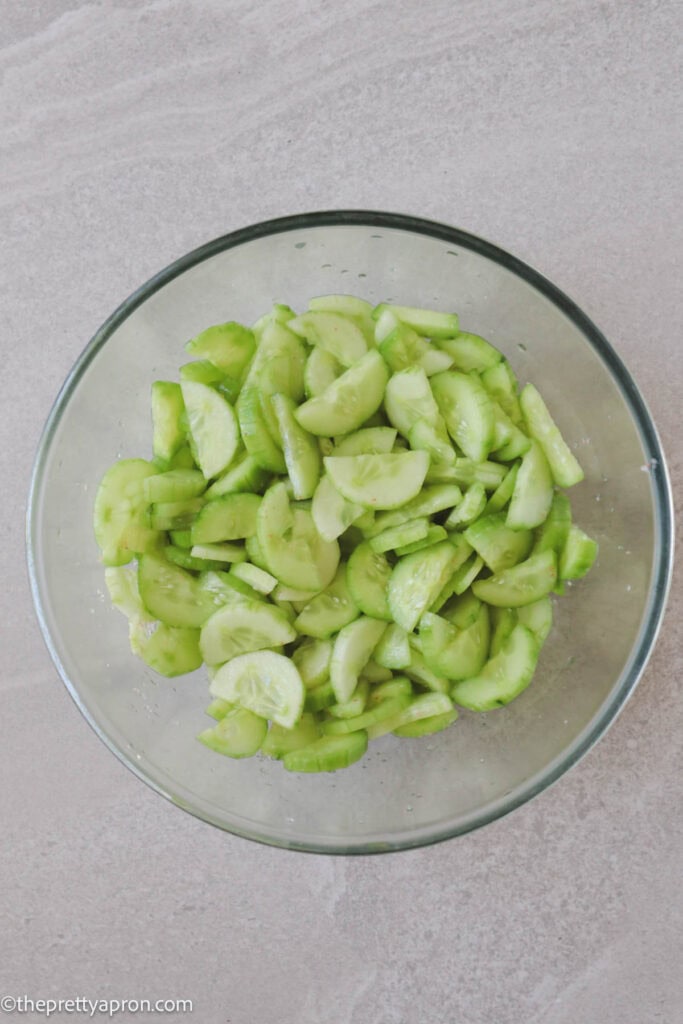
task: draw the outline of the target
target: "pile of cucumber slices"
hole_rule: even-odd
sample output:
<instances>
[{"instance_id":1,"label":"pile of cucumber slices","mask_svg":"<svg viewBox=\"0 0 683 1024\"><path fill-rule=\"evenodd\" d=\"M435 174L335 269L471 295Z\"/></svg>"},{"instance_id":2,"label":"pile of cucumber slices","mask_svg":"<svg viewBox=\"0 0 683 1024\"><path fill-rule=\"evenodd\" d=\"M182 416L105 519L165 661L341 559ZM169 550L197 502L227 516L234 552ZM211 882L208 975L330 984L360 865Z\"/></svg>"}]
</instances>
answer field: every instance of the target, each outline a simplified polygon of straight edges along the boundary
<instances>
[{"instance_id":1,"label":"pile of cucumber slices","mask_svg":"<svg viewBox=\"0 0 683 1024\"><path fill-rule=\"evenodd\" d=\"M551 593L563 593L565 582L583 577L595 560L598 545L573 523L566 490L584 477L534 384L520 388L503 354L478 335L461 332L456 314L385 304L374 306L350 295L313 298L303 315L279 304L250 328L234 322L210 327L186 344L192 359L180 368L180 382L156 381L152 387L153 459L121 459L106 472L95 499L94 523L112 601L128 618L131 649L158 673L173 677L207 665L212 699L206 711L216 722L197 737L205 746L233 758L265 753L296 773L339 769L361 759L370 740L390 732L399 737L426 736L452 725L459 707L484 712L507 704L529 685L552 622Z\"/></svg>"}]
</instances>

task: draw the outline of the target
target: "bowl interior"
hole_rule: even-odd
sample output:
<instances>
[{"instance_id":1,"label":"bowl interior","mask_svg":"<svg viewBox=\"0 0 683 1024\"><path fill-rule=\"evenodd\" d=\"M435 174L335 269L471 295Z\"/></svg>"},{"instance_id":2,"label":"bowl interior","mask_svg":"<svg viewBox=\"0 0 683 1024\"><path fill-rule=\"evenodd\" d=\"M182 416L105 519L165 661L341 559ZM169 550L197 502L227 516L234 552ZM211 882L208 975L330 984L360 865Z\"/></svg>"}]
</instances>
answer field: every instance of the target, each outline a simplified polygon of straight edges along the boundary
<instances>
[{"instance_id":1,"label":"bowl interior","mask_svg":"<svg viewBox=\"0 0 683 1024\"><path fill-rule=\"evenodd\" d=\"M324 851L365 852L420 844L467 830L505 812L552 781L574 762L613 717L635 683L655 635L666 588L670 526L666 475L654 430L628 376L572 304L521 264L463 233L393 217L310 216L218 240L161 274L119 310L86 350L53 410L38 460L31 507L30 561L39 613L53 655L76 701L104 740L136 772L178 804L231 831L281 845ZM399 740L389 736L374 743L365 759L348 770L321 776L289 776L278 763L259 758L235 762L206 751L193 737L206 725L207 680L203 671L175 680L161 679L128 652L126 621L109 603L92 531L92 503L100 476L117 457L151 456L149 390L154 379L176 379L185 340L207 325L229 319L251 322L278 300L302 309L311 296L333 292L459 311L463 328L486 336L508 356L521 382L536 382L586 471L586 480L570 492L576 521L601 543L599 560L591 574L555 603L555 623L532 686L507 709L479 716L464 712L454 727L429 739Z\"/></svg>"}]
</instances>

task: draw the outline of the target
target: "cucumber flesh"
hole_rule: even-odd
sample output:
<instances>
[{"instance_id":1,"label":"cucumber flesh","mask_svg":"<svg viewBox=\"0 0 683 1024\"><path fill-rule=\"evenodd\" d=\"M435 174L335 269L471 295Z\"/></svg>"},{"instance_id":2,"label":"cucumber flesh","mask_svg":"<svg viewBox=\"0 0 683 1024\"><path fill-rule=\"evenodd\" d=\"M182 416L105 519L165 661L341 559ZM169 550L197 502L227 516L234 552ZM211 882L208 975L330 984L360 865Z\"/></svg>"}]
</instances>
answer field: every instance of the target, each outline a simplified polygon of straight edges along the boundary
<instances>
[{"instance_id":1,"label":"cucumber flesh","mask_svg":"<svg viewBox=\"0 0 683 1024\"><path fill-rule=\"evenodd\" d=\"M312 345L319 346L329 353L343 366L348 368L360 360L367 352L367 344L361 330L353 321L342 315L327 311L311 311L296 317L288 322L288 328L303 337Z\"/></svg>"},{"instance_id":2,"label":"cucumber flesh","mask_svg":"<svg viewBox=\"0 0 683 1024\"><path fill-rule=\"evenodd\" d=\"M94 531L97 542L102 552L102 561L107 566L119 566L128 563L134 556L154 547L158 539L158 533L150 528L147 515L147 501L145 493L145 481L156 474L155 466L141 459L127 459L115 463L103 476L96 495L94 509Z\"/></svg>"},{"instance_id":3,"label":"cucumber flesh","mask_svg":"<svg viewBox=\"0 0 683 1024\"><path fill-rule=\"evenodd\" d=\"M292 660L297 667L303 683L307 690L314 688L324 682L329 676L330 665L332 653L332 645L329 640L309 639L296 648L292 655Z\"/></svg>"},{"instance_id":4,"label":"cucumber flesh","mask_svg":"<svg viewBox=\"0 0 683 1024\"><path fill-rule=\"evenodd\" d=\"M399 557L417 552L433 545L447 539L449 535L445 529L438 525L429 525L424 538L395 548L395 554Z\"/></svg>"},{"instance_id":5,"label":"cucumber flesh","mask_svg":"<svg viewBox=\"0 0 683 1024\"><path fill-rule=\"evenodd\" d=\"M426 537L429 531L429 519L423 517L383 531L373 537L370 541L370 546L375 553L381 553L392 550L421 541Z\"/></svg>"},{"instance_id":6,"label":"cucumber flesh","mask_svg":"<svg viewBox=\"0 0 683 1024\"><path fill-rule=\"evenodd\" d=\"M455 684L451 695L455 703L474 711L485 711L494 709L507 704L521 693L529 684L536 668L539 648L538 642L532 631L519 623L514 628L499 653L490 659L479 674Z\"/></svg>"},{"instance_id":7,"label":"cucumber flesh","mask_svg":"<svg viewBox=\"0 0 683 1024\"><path fill-rule=\"evenodd\" d=\"M344 735L336 736L324 736L309 745L290 752L284 755L283 764L286 770L300 773L332 771L347 767L361 759L367 750L368 740L367 733L362 730Z\"/></svg>"},{"instance_id":8,"label":"cucumber flesh","mask_svg":"<svg viewBox=\"0 0 683 1024\"><path fill-rule=\"evenodd\" d=\"M388 371L382 357L376 350L371 350L319 395L310 399L298 408L296 416L300 424L312 434L325 437L344 435L360 428L381 406L388 377Z\"/></svg>"},{"instance_id":9,"label":"cucumber flesh","mask_svg":"<svg viewBox=\"0 0 683 1024\"><path fill-rule=\"evenodd\" d=\"M397 437L397 429L390 427L369 427L357 431L342 438L329 454L341 456L347 456L366 454L386 454L391 452Z\"/></svg>"},{"instance_id":10,"label":"cucumber flesh","mask_svg":"<svg viewBox=\"0 0 683 1024\"><path fill-rule=\"evenodd\" d=\"M383 720L392 718L407 707L411 698L406 695L397 695L386 699L353 718L347 718L325 721L322 726L323 734L328 735L343 735L363 730L368 730Z\"/></svg>"},{"instance_id":11,"label":"cucumber flesh","mask_svg":"<svg viewBox=\"0 0 683 1024\"><path fill-rule=\"evenodd\" d=\"M165 461L170 460L186 440L186 426L185 409L180 385L174 382L164 381L157 381L152 384L151 399L153 434L153 452L155 457Z\"/></svg>"},{"instance_id":12,"label":"cucumber flesh","mask_svg":"<svg viewBox=\"0 0 683 1024\"><path fill-rule=\"evenodd\" d=\"M291 398L282 394L275 394L271 400L282 439L284 456L288 474L292 483L294 497L299 500L312 498L321 473L321 458L317 440L299 425L294 415L296 407Z\"/></svg>"},{"instance_id":13,"label":"cucumber flesh","mask_svg":"<svg viewBox=\"0 0 683 1024\"><path fill-rule=\"evenodd\" d=\"M322 348L315 347L307 357L304 373L304 383L306 398L313 398L323 393L342 373L344 368L331 353Z\"/></svg>"},{"instance_id":14,"label":"cucumber flesh","mask_svg":"<svg viewBox=\"0 0 683 1024\"><path fill-rule=\"evenodd\" d=\"M465 629L460 630L445 618L427 613L423 615L420 621L420 636L423 646L423 653L426 663L434 672L451 680L465 679L480 672L486 662L489 648L490 628L488 607L481 603L476 620Z\"/></svg>"},{"instance_id":15,"label":"cucumber flesh","mask_svg":"<svg viewBox=\"0 0 683 1024\"><path fill-rule=\"evenodd\" d=\"M453 371L448 371L431 378L431 385L433 393L450 435L465 455L476 463L485 461L492 449L494 442L495 415L492 400L478 378Z\"/></svg>"},{"instance_id":16,"label":"cucumber flesh","mask_svg":"<svg viewBox=\"0 0 683 1024\"><path fill-rule=\"evenodd\" d=\"M467 541L482 558L487 566L495 573L510 568L527 557L532 549L533 535L530 530L512 530L506 523L505 513L497 513L492 515L480 517L466 529L464 535Z\"/></svg>"},{"instance_id":17,"label":"cucumber flesh","mask_svg":"<svg viewBox=\"0 0 683 1024\"><path fill-rule=\"evenodd\" d=\"M216 672L210 686L212 696L221 698L252 711L257 715L277 723L286 728L292 728L300 718L303 710L305 691L300 675L291 660L280 654L264 650L237 656L225 664Z\"/></svg>"},{"instance_id":18,"label":"cucumber flesh","mask_svg":"<svg viewBox=\"0 0 683 1024\"><path fill-rule=\"evenodd\" d=\"M411 663L411 651L408 639L408 635L404 629L395 623L390 623L374 651L374 660L381 666L388 669L405 669Z\"/></svg>"},{"instance_id":19,"label":"cucumber flesh","mask_svg":"<svg viewBox=\"0 0 683 1024\"><path fill-rule=\"evenodd\" d=\"M324 459L325 468L337 490L348 500L371 509L394 509L415 497L421 489L429 464L429 458L426 452L405 451L400 453L350 456L331 456Z\"/></svg>"},{"instance_id":20,"label":"cucumber flesh","mask_svg":"<svg viewBox=\"0 0 683 1024\"><path fill-rule=\"evenodd\" d=\"M557 491L553 496L551 506L547 518L536 531L533 550L534 554L549 550L554 550L559 558L565 546L570 528L572 524L570 503L567 496Z\"/></svg>"},{"instance_id":21,"label":"cucumber flesh","mask_svg":"<svg viewBox=\"0 0 683 1024\"><path fill-rule=\"evenodd\" d=\"M253 331L234 321L207 328L186 344L187 353L196 357L208 360L225 374L238 378L242 376L254 353L256 345Z\"/></svg>"},{"instance_id":22,"label":"cucumber flesh","mask_svg":"<svg viewBox=\"0 0 683 1024\"><path fill-rule=\"evenodd\" d=\"M546 551L531 557L509 569L483 580L478 580L472 584L473 593L484 602L499 607L519 607L539 600L551 591L557 582L557 559L554 551Z\"/></svg>"},{"instance_id":23,"label":"cucumber flesh","mask_svg":"<svg viewBox=\"0 0 683 1024\"><path fill-rule=\"evenodd\" d=\"M559 560L559 575L561 580L578 579L586 575L594 563L598 553L598 544L576 525L571 525L566 541Z\"/></svg>"},{"instance_id":24,"label":"cucumber flesh","mask_svg":"<svg viewBox=\"0 0 683 1024\"><path fill-rule=\"evenodd\" d=\"M362 543L356 547L347 564L347 581L349 590L357 607L366 615L374 618L390 621L392 617L387 598L387 587L391 577L392 569L384 554L374 552L369 543Z\"/></svg>"},{"instance_id":25,"label":"cucumber flesh","mask_svg":"<svg viewBox=\"0 0 683 1024\"><path fill-rule=\"evenodd\" d=\"M553 499L553 483L549 465L541 448L535 441L523 458L516 477L513 493L508 508L506 522L511 529L532 529L542 524L548 515Z\"/></svg>"},{"instance_id":26,"label":"cucumber flesh","mask_svg":"<svg viewBox=\"0 0 683 1024\"><path fill-rule=\"evenodd\" d=\"M236 457L227 472L216 480L205 494L208 500L230 493L243 492L254 492L262 490L266 483L268 478L266 471L255 461L251 455L245 452Z\"/></svg>"},{"instance_id":27,"label":"cucumber flesh","mask_svg":"<svg viewBox=\"0 0 683 1024\"><path fill-rule=\"evenodd\" d=\"M211 750L232 758L252 757L262 746L268 730L268 724L265 719L244 708L234 706L221 718L217 725L200 733L197 739Z\"/></svg>"},{"instance_id":28,"label":"cucumber flesh","mask_svg":"<svg viewBox=\"0 0 683 1024\"><path fill-rule=\"evenodd\" d=\"M456 337L437 342L440 348L450 355L454 366L457 370L467 373L471 371L483 372L499 363L502 358L502 353L487 341L478 335L460 331Z\"/></svg>"},{"instance_id":29,"label":"cucumber flesh","mask_svg":"<svg viewBox=\"0 0 683 1024\"><path fill-rule=\"evenodd\" d=\"M330 678L337 703L343 703L350 698L356 686L361 673L386 628L386 622L362 616L343 628L335 638L330 668Z\"/></svg>"},{"instance_id":30,"label":"cucumber flesh","mask_svg":"<svg viewBox=\"0 0 683 1024\"><path fill-rule=\"evenodd\" d=\"M295 628L303 635L321 639L327 639L358 617L360 611L351 594L347 581L347 565L340 565L332 582L325 589L310 600L301 611L295 621Z\"/></svg>"},{"instance_id":31,"label":"cucumber flesh","mask_svg":"<svg viewBox=\"0 0 683 1024\"><path fill-rule=\"evenodd\" d=\"M230 404L216 391L208 385L190 381L185 381L180 385L186 412L189 432L196 453L195 458L203 474L208 480L219 475L229 466L238 450L240 441L240 436L236 416Z\"/></svg>"},{"instance_id":32,"label":"cucumber flesh","mask_svg":"<svg viewBox=\"0 0 683 1024\"><path fill-rule=\"evenodd\" d=\"M296 639L296 631L281 610L263 601L250 601L245 598L216 610L201 628L200 648L204 661L210 665L222 664L240 655L286 644Z\"/></svg>"},{"instance_id":33,"label":"cucumber flesh","mask_svg":"<svg viewBox=\"0 0 683 1024\"><path fill-rule=\"evenodd\" d=\"M455 337L459 331L459 320L457 314L441 312L415 307L390 304L379 304L373 311L373 316L376 320L384 311L388 310L401 322L413 328L417 333L433 339Z\"/></svg>"},{"instance_id":34,"label":"cucumber flesh","mask_svg":"<svg viewBox=\"0 0 683 1024\"><path fill-rule=\"evenodd\" d=\"M329 541L334 541L344 533L350 525L357 521L366 511L362 505L349 501L340 494L326 473L320 480L313 495L311 512L316 528L323 539Z\"/></svg>"},{"instance_id":35,"label":"cucumber flesh","mask_svg":"<svg viewBox=\"0 0 683 1024\"><path fill-rule=\"evenodd\" d=\"M328 715L337 719L355 719L365 711L367 701L370 689L370 684L367 679L361 678L348 701L341 703L330 705L327 710Z\"/></svg>"},{"instance_id":36,"label":"cucumber flesh","mask_svg":"<svg viewBox=\"0 0 683 1024\"><path fill-rule=\"evenodd\" d=\"M273 722L260 748L261 752L268 757L281 760L287 754L309 745L317 740L320 736L320 728L312 712L303 712L298 722L290 730Z\"/></svg>"},{"instance_id":37,"label":"cucumber flesh","mask_svg":"<svg viewBox=\"0 0 683 1024\"><path fill-rule=\"evenodd\" d=\"M408 632L412 632L422 615L434 601L452 574L455 557L455 552L450 542L446 541L401 559L393 570L388 584L388 603L392 618Z\"/></svg>"},{"instance_id":38,"label":"cucumber flesh","mask_svg":"<svg viewBox=\"0 0 683 1024\"><path fill-rule=\"evenodd\" d=\"M318 532L310 512L302 508L290 509L285 484L279 483L272 486L265 494L257 514L257 537L268 571L284 584L316 592L322 590L332 581L338 566L340 554L337 541L325 541Z\"/></svg>"},{"instance_id":39,"label":"cucumber flesh","mask_svg":"<svg viewBox=\"0 0 683 1024\"><path fill-rule=\"evenodd\" d=\"M263 499L253 493L231 493L207 503L198 514L191 528L192 544L201 544L244 539L256 534L257 515Z\"/></svg>"},{"instance_id":40,"label":"cucumber flesh","mask_svg":"<svg viewBox=\"0 0 683 1024\"><path fill-rule=\"evenodd\" d=\"M555 483L561 487L571 487L584 479L584 473L580 465L564 440L558 428L554 422L543 399L533 384L527 384L521 393L520 404L531 436L536 439L542 448L551 470Z\"/></svg>"},{"instance_id":41,"label":"cucumber flesh","mask_svg":"<svg viewBox=\"0 0 683 1024\"><path fill-rule=\"evenodd\" d=\"M405 438L409 438L410 432L418 422L423 421L435 428L440 420L439 409L431 390L429 381L423 369L419 367L412 367L392 375L387 384L384 402L386 413L391 423Z\"/></svg>"}]
</instances>

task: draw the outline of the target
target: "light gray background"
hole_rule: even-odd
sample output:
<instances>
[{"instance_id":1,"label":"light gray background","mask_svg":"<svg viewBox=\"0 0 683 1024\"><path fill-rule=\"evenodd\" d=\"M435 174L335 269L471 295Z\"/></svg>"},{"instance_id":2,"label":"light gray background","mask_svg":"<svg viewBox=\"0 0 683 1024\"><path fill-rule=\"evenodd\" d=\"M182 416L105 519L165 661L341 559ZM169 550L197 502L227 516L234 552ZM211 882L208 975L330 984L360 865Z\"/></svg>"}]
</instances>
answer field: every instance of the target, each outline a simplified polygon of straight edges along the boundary
<instances>
[{"instance_id":1,"label":"light gray background","mask_svg":"<svg viewBox=\"0 0 683 1024\"><path fill-rule=\"evenodd\" d=\"M169 805L132 777L91 733L56 676L35 624L24 571L23 520L30 467L45 415L70 366L101 321L137 285L180 254L214 236L264 218L308 209L344 206L399 210L455 223L511 249L565 289L600 325L636 376L659 426L680 498L681 290L680 6L673 0L479 0L309 3L302 0L110 0L0 0L0 349L3 371L0 453L3 483L1 709L0 979L5 993L35 997L191 997L201 1024L648 1024L683 1020L683 708L681 704L681 579L677 579L657 650L634 697L605 739L551 791L481 832L419 852L349 860L279 852L221 834Z\"/></svg>"}]
</instances>

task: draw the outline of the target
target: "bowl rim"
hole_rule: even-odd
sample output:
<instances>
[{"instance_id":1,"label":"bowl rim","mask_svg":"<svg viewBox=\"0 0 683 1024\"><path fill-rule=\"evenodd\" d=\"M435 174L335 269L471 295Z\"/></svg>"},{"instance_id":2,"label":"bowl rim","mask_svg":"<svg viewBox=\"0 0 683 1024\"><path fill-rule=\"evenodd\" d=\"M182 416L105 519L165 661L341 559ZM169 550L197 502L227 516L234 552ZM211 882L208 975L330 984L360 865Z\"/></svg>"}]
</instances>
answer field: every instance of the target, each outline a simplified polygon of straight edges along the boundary
<instances>
[{"instance_id":1,"label":"bowl rim","mask_svg":"<svg viewBox=\"0 0 683 1024\"><path fill-rule=\"evenodd\" d=\"M409 214L359 209L335 209L300 213L262 221L221 235L176 259L132 292L100 326L78 357L56 396L40 437L30 481L26 521L27 564L32 597L43 639L65 687L94 732L129 770L162 796L204 821L234 835L268 845L302 852L351 855L391 852L431 845L490 824L540 794L578 763L614 722L634 690L649 660L661 626L671 582L674 551L673 502L669 474L660 438L646 403L620 356L595 324L561 289L520 259L495 244L459 228ZM329 226L355 226L402 230L448 242L481 255L515 274L553 303L577 327L607 367L630 412L646 454L654 511L654 553L649 591L638 635L624 668L594 718L564 751L512 792L468 815L464 821L404 830L388 841L321 839L318 843L261 829L255 831L231 825L177 797L139 767L109 738L81 699L63 664L47 622L36 561L39 497L52 439L62 414L85 371L116 330L138 306L179 275L219 253L257 239L294 230Z\"/></svg>"}]
</instances>

